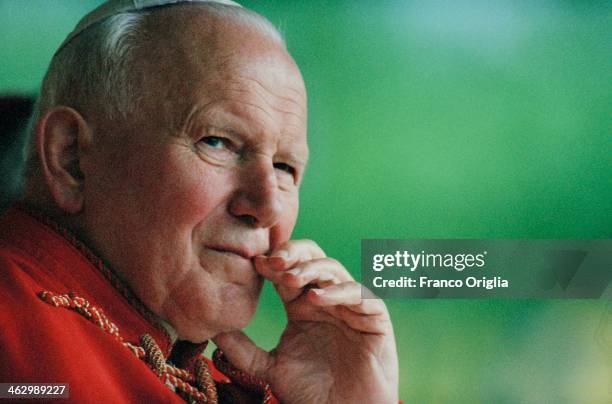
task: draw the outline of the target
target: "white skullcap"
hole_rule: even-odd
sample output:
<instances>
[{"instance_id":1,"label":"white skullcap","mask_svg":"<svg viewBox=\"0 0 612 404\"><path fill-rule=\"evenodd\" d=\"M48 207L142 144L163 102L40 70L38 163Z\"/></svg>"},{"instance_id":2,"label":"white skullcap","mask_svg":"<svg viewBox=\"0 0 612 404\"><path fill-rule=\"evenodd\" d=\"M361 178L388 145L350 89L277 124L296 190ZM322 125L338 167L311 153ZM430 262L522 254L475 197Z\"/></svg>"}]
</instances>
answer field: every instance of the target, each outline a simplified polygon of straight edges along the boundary
<instances>
[{"instance_id":1,"label":"white skullcap","mask_svg":"<svg viewBox=\"0 0 612 404\"><path fill-rule=\"evenodd\" d=\"M66 45L82 32L91 26L106 19L107 18L120 13L141 10L149 8L182 3L213 3L239 7L243 6L231 0L108 0L82 18L76 26L74 30L70 33L57 50L55 54L59 53Z\"/></svg>"}]
</instances>

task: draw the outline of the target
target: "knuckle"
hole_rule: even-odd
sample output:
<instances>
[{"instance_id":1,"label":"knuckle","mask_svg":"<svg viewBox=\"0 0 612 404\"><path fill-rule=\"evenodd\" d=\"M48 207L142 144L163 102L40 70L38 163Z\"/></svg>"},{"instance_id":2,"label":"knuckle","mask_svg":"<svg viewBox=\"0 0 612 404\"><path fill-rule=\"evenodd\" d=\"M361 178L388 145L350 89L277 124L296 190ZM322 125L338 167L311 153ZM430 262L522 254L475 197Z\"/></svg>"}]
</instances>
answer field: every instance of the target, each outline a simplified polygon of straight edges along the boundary
<instances>
[{"instance_id":1,"label":"knuckle","mask_svg":"<svg viewBox=\"0 0 612 404\"><path fill-rule=\"evenodd\" d=\"M344 266L336 259L331 257L326 257L321 259L323 261L328 265L331 266L340 267L344 270Z\"/></svg>"},{"instance_id":2,"label":"knuckle","mask_svg":"<svg viewBox=\"0 0 612 404\"><path fill-rule=\"evenodd\" d=\"M325 256L325 254L321 247L315 242L312 240L308 239L299 240L302 244L309 252L313 257L320 256Z\"/></svg>"}]
</instances>

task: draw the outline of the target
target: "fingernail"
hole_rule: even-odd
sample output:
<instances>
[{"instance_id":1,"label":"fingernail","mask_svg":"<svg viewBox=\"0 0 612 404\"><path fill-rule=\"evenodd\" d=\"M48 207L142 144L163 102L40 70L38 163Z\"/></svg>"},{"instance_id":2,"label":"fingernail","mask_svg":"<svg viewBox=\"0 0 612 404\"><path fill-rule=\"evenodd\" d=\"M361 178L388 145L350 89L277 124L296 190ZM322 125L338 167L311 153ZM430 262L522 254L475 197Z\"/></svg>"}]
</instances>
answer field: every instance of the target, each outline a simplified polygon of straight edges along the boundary
<instances>
[{"instance_id":1,"label":"fingernail","mask_svg":"<svg viewBox=\"0 0 612 404\"><path fill-rule=\"evenodd\" d=\"M300 274L301 270L301 268L294 268L287 271L285 272L296 276Z\"/></svg>"},{"instance_id":2,"label":"fingernail","mask_svg":"<svg viewBox=\"0 0 612 404\"><path fill-rule=\"evenodd\" d=\"M317 289L314 288L310 290L317 295L319 295L319 296L324 294L326 292L322 289Z\"/></svg>"},{"instance_id":3,"label":"fingernail","mask_svg":"<svg viewBox=\"0 0 612 404\"><path fill-rule=\"evenodd\" d=\"M274 254L272 257L279 257L285 259L289 258L287 257L289 256L287 251L283 250L281 250Z\"/></svg>"}]
</instances>

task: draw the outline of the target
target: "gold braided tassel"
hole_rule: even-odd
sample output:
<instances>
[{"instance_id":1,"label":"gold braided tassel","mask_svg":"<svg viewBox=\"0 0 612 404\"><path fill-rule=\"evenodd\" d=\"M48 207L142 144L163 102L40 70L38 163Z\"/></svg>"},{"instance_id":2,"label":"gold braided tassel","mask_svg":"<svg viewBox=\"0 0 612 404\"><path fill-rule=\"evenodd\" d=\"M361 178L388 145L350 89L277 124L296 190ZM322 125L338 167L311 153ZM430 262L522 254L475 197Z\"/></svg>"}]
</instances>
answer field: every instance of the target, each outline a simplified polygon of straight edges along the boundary
<instances>
[{"instance_id":1,"label":"gold braided tassel","mask_svg":"<svg viewBox=\"0 0 612 404\"><path fill-rule=\"evenodd\" d=\"M172 385L175 392L191 403L218 404L218 396L215 383L212 377L208 364L205 359L197 359L194 364L194 375L186 369L181 369L167 363L163 353L153 337L149 334L144 334L139 337L140 347L124 341L117 326L107 318L103 311L92 305L85 299L80 297L73 293L67 294L58 294L48 291L42 291L38 293L39 298L52 306L61 307L73 310L99 326L102 330L115 337L122 345L131 350L136 357L146 362L163 383Z\"/></svg>"},{"instance_id":2,"label":"gold braided tassel","mask_svg":"<svg viewBox=\"0 0 612 404\"><path fill-rule=\"evenodd\" d=\"M197 359L194 364L195 375L197 386L200 390L205 392L209 404L217 404L218 402L216 387L209 368L208 364L205 360L201 359Z\"/></svg>"},{"instance_id":3,"label":"gold braided tassel","mask_svg":"<svg viewBox=\"0 0 612 404\"><path fill-rule=\"evenodd\" d=\"M145 358L146 362L150 365L159 378L165 373L166 369L166 364L164 356L161 350L151 335L147 334L144 334L139 337L140 343L146 354Z\"/></svg>"}]
</instances>

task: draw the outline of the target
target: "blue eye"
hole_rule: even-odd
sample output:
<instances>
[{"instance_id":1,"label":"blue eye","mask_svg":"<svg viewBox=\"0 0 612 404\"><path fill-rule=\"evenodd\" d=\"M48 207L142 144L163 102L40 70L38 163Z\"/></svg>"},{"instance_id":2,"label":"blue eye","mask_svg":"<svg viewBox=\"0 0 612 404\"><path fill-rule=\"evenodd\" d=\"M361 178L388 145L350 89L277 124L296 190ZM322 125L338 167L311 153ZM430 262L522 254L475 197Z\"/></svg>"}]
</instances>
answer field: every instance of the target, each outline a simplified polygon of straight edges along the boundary
<instances>
[{"instance_id":1,"label":"blue eye","mask_svg":"<svg viewBox=\"0 0 612 404\"><path fill-rule=\"evenodd\" d=\"M203 138L200 141L214 148L219 148L228 146L227 145L227 140L224 138L216 136L207 136Z\"/></svg>"}]
</instances>

